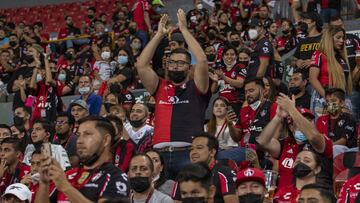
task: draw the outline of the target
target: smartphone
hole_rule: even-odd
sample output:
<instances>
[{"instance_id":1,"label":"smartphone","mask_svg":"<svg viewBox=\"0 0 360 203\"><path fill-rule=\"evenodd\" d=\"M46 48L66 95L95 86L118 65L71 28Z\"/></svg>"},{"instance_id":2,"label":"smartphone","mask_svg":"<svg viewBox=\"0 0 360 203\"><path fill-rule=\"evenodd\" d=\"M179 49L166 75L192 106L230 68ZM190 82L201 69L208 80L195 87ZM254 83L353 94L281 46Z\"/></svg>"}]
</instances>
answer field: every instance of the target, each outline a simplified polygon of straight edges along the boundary
<instances>
[{"instance_id":1,"label":"smartphone","mask_svg":"<svg viewBox=\"0 0 360 203\"><path fill-rule=\"evenodd\" d=\"M51 143L49 142L45 143L43 143L41 149L41 153L47 158L46 165L50 165L51 164L52 152L51 147Z\"/></svg>"}]
</instances>

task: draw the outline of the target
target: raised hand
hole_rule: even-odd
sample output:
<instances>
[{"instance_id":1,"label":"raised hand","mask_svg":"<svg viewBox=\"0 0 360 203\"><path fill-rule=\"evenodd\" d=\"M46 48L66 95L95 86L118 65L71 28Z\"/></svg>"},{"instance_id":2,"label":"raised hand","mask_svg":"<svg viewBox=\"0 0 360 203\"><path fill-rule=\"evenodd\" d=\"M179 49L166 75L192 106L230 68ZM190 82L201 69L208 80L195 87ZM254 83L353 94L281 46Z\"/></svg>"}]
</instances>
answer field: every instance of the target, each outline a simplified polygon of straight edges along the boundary
<instances>
[{"instance_id":1,"label":"raised hand","mask_svg":"<svg viewBox=\"0 0 360 203\"><path fill-rule=\"evenodd\" d=\"M162 35L165 35L169 33L170 29L169 25L168 27L169 16L166 14L164 14L161 18L159 22L158 29L158 33Z\"/></svg>"},{"instance_id":2,"label":"raised hand","mask_svg":"<svg viewBox=\"0 0 360 203\"><path fill-rule=\"evenodd\" d=\"M293 95L291 100L287 95L286 95L282 93L280 93L280 95L277 100L277 104L284 110L288 113L289 113L289 110L293 108L297 108L295 106L295 96Z\"/></svg>"},{"instance_id":3,"label":"raised hand","mask_svg":"<svg viewBox=\"0 0 360 203\"><path fill-rule=\"evenodd\" d=\"M50 166L49 165L49 169L48 173L50 178L55 184L58 189L62 191L70 184L67 180L66 176L63 169L62 168L58 162L54 159L52 159L52 162Z\"/></svg>"},{"instance_id":4,"label":"raised hand","mask_svg":"<svg viewBox=\"0 0 360 203\"><path fill-rule=\"evenodd\" d=\"M8 166L7 165L7 161L5 159L1 159L0 164L0 177L4 177L2 176L4 175L6 170L7 170Z\"/></svg>"},{"instance_id":5,"label":"raised hand","mask_svg":"<svg viewBox=\"0 0 360 203\"><path fill-rule=\"evenodd\" d=\"M219 78L217 74L209 72L209 76L212 81L217 82L218 82Z\"/></svg>"},{"instance_id":6,"label":"raised hand","mask_svg":"<svg viewBox=\"0 0 360 203\"><path fill-rule=\"evenodd\" d=\"M188 30L187 29L187 24L186 15L184 11L183 9L182 11L181 7L179 10L178 8L177 16L178 20L178 24L180 31Z\"/></svg>"}]
</instances>

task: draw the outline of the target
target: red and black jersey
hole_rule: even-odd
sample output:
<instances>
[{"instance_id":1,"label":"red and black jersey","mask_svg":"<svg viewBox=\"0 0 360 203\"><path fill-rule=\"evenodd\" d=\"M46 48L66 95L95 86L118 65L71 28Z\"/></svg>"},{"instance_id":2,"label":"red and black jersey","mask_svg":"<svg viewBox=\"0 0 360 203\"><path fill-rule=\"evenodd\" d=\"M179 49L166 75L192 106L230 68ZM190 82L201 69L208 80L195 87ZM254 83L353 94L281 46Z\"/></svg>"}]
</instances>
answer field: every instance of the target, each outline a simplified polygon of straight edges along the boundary
<instances>
[{"instance_id":1,"label":"red and black jersey","mask_svg":"<svg viewBox=\"0 0 360 203\"><path fill-rule=\"evenodd\" d=\"M19 163L16 167L15 172L12 174L7 171L6 170L4 174L1 178L0 187L0 194L3 194L8 186L15 183L19 183L26 174L30 173L30 166L24 165L26 164Z\"/></svg>"},{"instance_id":2,"label":"red and black jersey","mask_svg":"<svg viewBox=\"0 0 360 203\"><path fill-rule=\"evenodd\" d=\"M358 203L358 202L360 195L360 174L357 174L357 175L351 178L344 183L344 185L343 185L338 198L338 203Z\"/></svg>"},{"instance_id":3,"label":"red and black jersey","mask_svg":"<svg viewBox=\"0 0 360 203\"><path fill-rule=\"evenodd\" d=\"M67 178L71 185L77 189L88 199L93 202L98 202L99 198L112 199L118 197L128 197L130 193L130 188L128 180L127 175L118 168L111 163L106 163L98 168L91 170L87 170L82 167L74 168L66 172ZM58 203L59 202L70 202L69 198L63 193L58 191L54 193Z\"/></svg>"},{"instance_id":4,"label":"red and black jersey","mask_svg":"<svg viewBox=\"0 0 360 203\"><path fill-rule=\"evenodd\" d=\"M127 139L129 140L119 140L113 147L113 153L114 159L113 157L114 165L119 168L124 172L126 172L128 169L130 161L132 157L135 153L135 145L131 139Z\"/></svg>"},{"instance_id":5,"label":"red and black jersey","mask_svg":"<svg viewBox=\"0 0 360 203\"><path fill-rule=\"evenodd\" d=\"M256 44L252 53L251 52L251 56L248 67L248 73L247 78L255 78L259 69L260 63L260 58L264 58L269 59L269 63L267 68L266 69L265 76L271 76L272 70L273 72L274 60L274 52L272 43L270 42L268 38L264 37L263 38L256 42Z\"/></svg>"},{"instance_id":6,"label":"red and black jersey","mask_svg":"<svg viewBox=\"0 0 360 203\"><path fill-rule=\"evenodd\" d=\"M198 90L193 79L179 86L175 85L171 82L160 79L158 88L154 95L156 101L155 108L155 126L153 138L153 143L154 145L165 142L182 142L191 143L194 132L199 132L203 131L204 118L206 109L211 96L210 90L204 94Z\"/></svg>"},{"instance_id":7,"label":"red and black jersey","mask_svg":"<svg viewBox=\"0 0 360 203\"><path fill-rule=\"evenodd\" d=\"M350 148L356 147L357 141L356 122L352 117L350 114L344 113L339 116L339 118L335 119L334 120L329 118L329 115L324 115L319 117L316 123L316 126L319 132L325 135L334 142L344 137L347 141L346 146Z\"/></svg>"},{"instance_id":8,"label":"red and black jersey","mask_svg":"<svg viewBox=\"0 0 360 203\"><path fill-rule=\"evenodd\" d=\"M244 93L243 89L239 89L230 85L230 84L225 81L225 80L222 79L218 81L219 89L219 96L226 98L230 103L236 103L243 102L244 100ZM220 68L223 72L225 76L234 80L240 78L245 80L247 73L247 66L246 68L243 64L237 63L239 64L236 64L229 70L226 69L226 66L218 64L218 68Z\"/></svg>"},{"instance_id":9,"label":"red and black jersey","mask_svg":"<svg viewBox=\"0 0 360 203\"><path fill-rule=\"evenodd\" d=\"M224 202L223 197L227 195L236 195L235 181L236 179L236 173L229 168L229 167L222 165L218 163L212 163L214 164L210 166L210 169L212 173L212 184L216 187L216 191L214 199L214 202L219 203L220 203ZM180 186L176 183L175 183L172 195L172 199L181 201L181 195Z\"/></svg>"},{"instance_id":10,"label":"red and black jersey","mask_svg":"<svg viewBox=\"0 0 360 203\"><path fill-rule=\"evenodd\" d=\"M346 46L348 58L350 69L353 70L356 66L356 59L355 61L356 51L360 51L360 38L353 34L347 33L346 36L345 46Z\"/></svg>"}]
</instances>

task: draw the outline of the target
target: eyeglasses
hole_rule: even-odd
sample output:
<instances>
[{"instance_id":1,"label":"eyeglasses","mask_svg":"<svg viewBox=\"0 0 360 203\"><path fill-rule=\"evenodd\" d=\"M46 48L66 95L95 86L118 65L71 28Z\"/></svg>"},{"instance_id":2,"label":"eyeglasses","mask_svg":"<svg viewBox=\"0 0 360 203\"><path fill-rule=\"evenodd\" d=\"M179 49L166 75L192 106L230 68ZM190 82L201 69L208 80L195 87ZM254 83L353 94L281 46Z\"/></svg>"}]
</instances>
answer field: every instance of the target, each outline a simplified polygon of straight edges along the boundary
<instances>
[{"instance_id":1,"label":"eyeglasses","mask_svg":"<svg viewBox=\"0 0 360 203\"><path fill-rule=\"evenodd\" d=\"M67 121L63 121L59 120L61 121L56 121L55 124L58 125L63 125L69 123Z\"/></svg>"},{"instance_id":2,"label":"eyeglasses","mask_svg":"<svg viewBox=\"0 0 360 203\"><path fill-rule=\"evenodd\" d=\"M189 65L189 63L185 61L178 60L178 61L173 60L169 60L168 63L169 66L173 67L177 66L175 67L184 67L185 65Z\"/></svg>"}]
</instances>

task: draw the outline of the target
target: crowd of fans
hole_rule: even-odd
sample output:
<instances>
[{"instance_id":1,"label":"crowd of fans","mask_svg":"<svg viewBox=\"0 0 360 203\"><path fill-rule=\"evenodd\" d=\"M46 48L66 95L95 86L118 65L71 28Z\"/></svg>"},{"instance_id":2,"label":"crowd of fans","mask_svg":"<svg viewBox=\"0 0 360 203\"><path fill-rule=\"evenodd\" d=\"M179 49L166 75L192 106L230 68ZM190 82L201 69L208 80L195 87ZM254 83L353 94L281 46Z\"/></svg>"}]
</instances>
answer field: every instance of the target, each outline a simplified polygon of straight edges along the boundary
<instances>
[{"instance_id":1,"label":"crowd of fans","mask_svg":"<svg viewBox=\"0 0 360 203\"><path fill-rule=\"evenodd\" d=\"M291 1L293 19L272 19L272 10L265 1L235 0L214 0L214 8L206 9L201 0L193 0L194 8L186 13L181 8L176 12L176 19L171 19L162 0L118 0L113 2L117 12L111 14L89 7L82 26L75 27L72 16L64 16L65 27L59 28L56 41L49 41L49 33L43 33L44 25L40 21L32 25L11 22L0 16L0 92L1 98L13 93L13 125L0 124L0 192L3 202L138 202L166 203L171 202L224 202L229 203L276 202L281 203L304 202L351 203L360 202L359 122L360 116L360 39L355 35L346 33L340 10L341 0L303 1ZM145 88L147 94L142 101L136 100L133 91ZM62 95L77 97L68 106L62 100ZM208 108L211 116L205 116ZM360 0L356 7L360 11Z\"/></svg>"}]
</instances>

